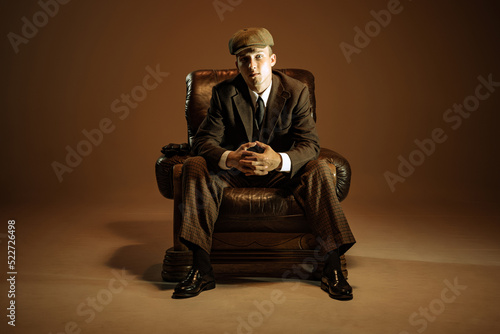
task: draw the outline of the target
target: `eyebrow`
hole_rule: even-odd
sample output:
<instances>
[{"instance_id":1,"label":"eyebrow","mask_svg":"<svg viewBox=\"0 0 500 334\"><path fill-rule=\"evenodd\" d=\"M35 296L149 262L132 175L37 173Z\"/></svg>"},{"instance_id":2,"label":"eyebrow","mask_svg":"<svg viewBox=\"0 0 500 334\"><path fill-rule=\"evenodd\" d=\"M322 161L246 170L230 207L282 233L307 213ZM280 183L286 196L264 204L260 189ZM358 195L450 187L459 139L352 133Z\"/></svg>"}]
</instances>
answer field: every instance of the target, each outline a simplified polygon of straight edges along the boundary
<instances>
[{"instance_id":1,"label":"eyebrow","mask_svg":"<svg viewBox=\"0 0 500 334\"><path fill-rule=\"evenodd\" d=\"M251 51L241 55L238 55L238 59L239 58L251 55L252 54L262 54L266 55L265 54L264 50L260 51L253 50Z\"/></svg>"}]
</instances>

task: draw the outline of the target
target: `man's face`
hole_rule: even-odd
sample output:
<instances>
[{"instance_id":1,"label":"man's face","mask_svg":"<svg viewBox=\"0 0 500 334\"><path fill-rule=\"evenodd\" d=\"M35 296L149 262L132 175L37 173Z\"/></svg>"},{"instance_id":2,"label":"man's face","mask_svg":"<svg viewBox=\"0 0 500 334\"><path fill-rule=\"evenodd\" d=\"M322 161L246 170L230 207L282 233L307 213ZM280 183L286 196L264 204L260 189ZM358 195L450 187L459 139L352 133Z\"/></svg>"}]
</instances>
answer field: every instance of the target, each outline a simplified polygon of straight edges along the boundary
<instances>
[{"instance_id":1,"label":"man's face","mask_svg":"<svg viewBox=\"0 0 500 334\"><path fill-rule=\"evenodd\" d=\"M266 47L264 48L249 48L244 50L237 55L236 64L237 68L242 75L245 81L251 90L261 93L272 83L272 68L276 63L276 54L269 54L270 47Z\"/></svg>"}]
</instances>

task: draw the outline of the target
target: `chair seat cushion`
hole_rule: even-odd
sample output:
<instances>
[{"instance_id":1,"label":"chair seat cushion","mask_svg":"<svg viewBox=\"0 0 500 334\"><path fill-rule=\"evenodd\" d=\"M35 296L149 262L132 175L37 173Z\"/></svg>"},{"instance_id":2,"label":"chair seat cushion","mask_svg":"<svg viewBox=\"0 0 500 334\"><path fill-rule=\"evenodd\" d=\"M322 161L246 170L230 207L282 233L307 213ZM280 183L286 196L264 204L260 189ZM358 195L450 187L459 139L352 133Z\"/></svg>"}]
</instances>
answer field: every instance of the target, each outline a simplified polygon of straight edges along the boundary
<instances>
[{"instance_id":1,"label":"chair seat cushion","mask_svg":"<svg viewBox=\"0 0 500 334\"><path fill-rule=\"evenodd\" d=\"M296 201L292 193L284 189L264 188L226 188L224 192L221 207L219 211L219 217L215 225L215 232L284 232L288 233L295 232L310 232L303 210Z\"/></svg>"}]
</instances>

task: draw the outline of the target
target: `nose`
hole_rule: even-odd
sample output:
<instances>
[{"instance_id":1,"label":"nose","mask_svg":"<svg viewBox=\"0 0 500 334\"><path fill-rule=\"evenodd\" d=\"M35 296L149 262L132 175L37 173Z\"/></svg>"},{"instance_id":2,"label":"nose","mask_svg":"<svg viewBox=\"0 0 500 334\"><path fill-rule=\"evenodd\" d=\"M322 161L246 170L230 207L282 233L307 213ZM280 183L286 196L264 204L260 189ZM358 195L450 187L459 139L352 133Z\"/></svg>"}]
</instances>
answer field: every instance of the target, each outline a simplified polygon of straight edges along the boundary
<instances>
[{"instance_id":1,"label":"nose","mask_svg":"<svg viewBox=\"0 0 500 334\"><path fill-rule=\"evenodd\" d=\"M256 67L256 63L254 59L251 59L249 62L249 68L251 69L255 69Z\"/></svg>"}]
</instances>

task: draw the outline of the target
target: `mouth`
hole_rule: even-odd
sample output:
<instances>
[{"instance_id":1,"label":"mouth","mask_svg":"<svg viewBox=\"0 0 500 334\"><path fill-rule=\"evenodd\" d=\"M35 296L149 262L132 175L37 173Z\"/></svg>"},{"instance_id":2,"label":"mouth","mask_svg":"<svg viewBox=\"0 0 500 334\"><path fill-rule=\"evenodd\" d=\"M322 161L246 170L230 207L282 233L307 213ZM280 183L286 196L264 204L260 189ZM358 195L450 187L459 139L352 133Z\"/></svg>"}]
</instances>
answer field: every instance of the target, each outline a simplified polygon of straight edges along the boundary
<instances>
[{"instance_id":1,"label":"mouth","mask_svg":"<svg viewBox=\"0 0 500 334\"><path fill-rule=\"evenodd\" d=\"M259 73L253 72L255 73L251 73L249 76L250 78L254 78L258 76L259 75L261 74Z\"/></svg>"}]
</instances>

